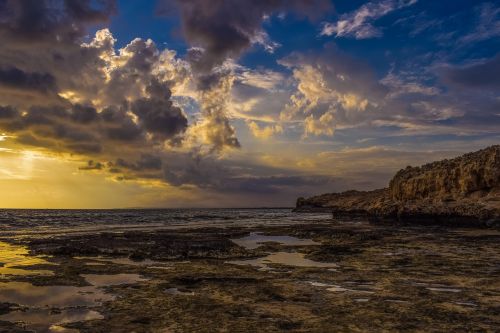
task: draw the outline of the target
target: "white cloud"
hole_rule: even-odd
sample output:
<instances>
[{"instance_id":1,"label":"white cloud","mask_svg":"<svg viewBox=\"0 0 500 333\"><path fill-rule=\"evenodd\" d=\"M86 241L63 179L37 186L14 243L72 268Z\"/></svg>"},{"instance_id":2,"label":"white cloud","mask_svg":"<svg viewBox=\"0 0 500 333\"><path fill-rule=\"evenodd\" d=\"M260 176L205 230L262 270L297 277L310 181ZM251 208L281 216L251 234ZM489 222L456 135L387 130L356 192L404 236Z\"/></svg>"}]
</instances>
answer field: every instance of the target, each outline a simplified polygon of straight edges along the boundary
<instances>
[{"instance_id":1,"label":"white cloud","mask_svg":"<svg viewBox=\"0 0 500 333\"><path fill-rule=\"evenodd\" d=\"M459 44L467 44L481 41L489 39L500 36L500 7L497 7L490 3L485 3L480 6L476 7L475 10L477 17L477 25L473 31L467 34L459 39Z\"/></svg>"},{"instance_id":2,"label":"white cloud","mask_svg":"<svg viewBox=\"0 0 500 333\"><path fill-rule=\"evenodd\" d=\"M382 31L373 25L373 22L395 10L415 4L418 0L410 0L406 1L402 0L386 0L378 2L370 2L363 5L355 11L342 15L338 21L334 22L325 22L320 35L330 36L334 35L337 37L351 37L357 39L364 39L382 37Z\"/></svg>"},{"instance_id":3,"label":"white cloud","mask_svg":"<svg viewBox=\"0 0 500 333\"><path fill-rule=\"evenodd\" d=\"M417 94L430 96L434 96L438 95L441 91L436 87L430 86L426 86L418 82L414 81L409 81L402 77L395 74L391 71L379 82L391 89L388 95L389 98L396 98L399 96L406 94Z\"/></svg>"},{"instance_id":4,"label":"white cloud","mask_svg":"<svg viewBox=\"0 0 500 333\"><path fill-rule=\"evenodd\" d=\"M333 112L327 112L320 116L319 119L315 119L314 115L307 116L304 122L304 137L306 137L310 134L317 135L315 136L324 135L332 136L334 133L335 118Z\"/></svg>"},{"instance_id":5,"label":"white cloud","mask_svg":"<svg viewBox=\"0 0 500 333\"><path fill-rule=\"evenodd\" d=\"M253 136L260 139L266 140L278 133L282 133L283 129L280 125L276 125L260 126L257 122L253 121L248 121L247 124Z\"/></svg>"},{"instance_id":6,"label":"white cloud","mask_svg":"<svg viewBox=\"0 0 500 333\"><path fill-rule=\"evenodd\" d=\"M281 45L280 43L273 41L265 31L261 30L253 36L252 37L252 43L255 44L260 45L264 48L266 52L273 54Z\"/></svg>"}]
</instances>

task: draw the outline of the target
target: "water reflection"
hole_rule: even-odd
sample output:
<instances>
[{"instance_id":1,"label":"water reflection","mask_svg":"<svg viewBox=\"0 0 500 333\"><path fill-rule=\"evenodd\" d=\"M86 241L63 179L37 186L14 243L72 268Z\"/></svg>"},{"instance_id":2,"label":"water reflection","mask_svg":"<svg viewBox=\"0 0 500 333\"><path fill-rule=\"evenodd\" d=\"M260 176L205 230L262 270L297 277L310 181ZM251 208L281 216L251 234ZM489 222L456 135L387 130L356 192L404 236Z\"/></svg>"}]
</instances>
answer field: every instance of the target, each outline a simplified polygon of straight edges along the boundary
<instances>
[{"instance_id":1,"label":"water reflection","mask_svg":"<svg viewBox=\"0 0 500 333\"><path fill-rule=\"evenodd\" d=\"M63 327L62 325L75 322L103 319L104 317L99 313L95 311L83 308L66 309L58 312L47 309L35 309L37 308L24 311L16 311L0 316L0 320L7 321L19 324L25 328L39 332L60 332L69 333L78 332L78 330L70 329Z\"/></svg>"},{"instance_id":2,"label":"water reflection","mask_svg":"<svg viewBox=\"0 0 500 333\"><path fill-rule=\"evenodd\" d=\"M87 275L82 275L85 279L89 283L96 287L100 287L117 285L126 284L132 284L140 282L147 281L148 280L137 274L119 274L109 275L89 274L85 274Z\"/></svg>"},{"instance_id":3,"label":"water reflection","mask_svg":"<svg viewBox=\"0 0 500 333\"><path fill-rule=\"evenodd\" d=\"M337 267L337 265L333 263L329 263L319 262L308 259L306 259L304 254L295 252L276 252L261 258L246 260L229 261L225 263L239 265L250 265L258 267L262 269L267 269L269 264L280 264L289 266L304 267L328 268L333 267Z\"/></svg>"},{"instance_id":4,"label":"water reflection","mask_svg":"<svg viewBox=\"0 0 500 333\"><path fill-rule=\"evenodd\" d=\"M19 245L15 245L0 241L0 276L13 275L51 275L54 273L48 270L39 270L23 269L22 267L28 268L29 266L47 264L53 264L38 256L28 256L29 252L27 248Z\"/></svg>"},{"instance_id":5,"label":"water reflection","mask_svg":"<svg viewBox=\"0 0 500 333\"><path fill-rule=\"evenodd\" d=\"M30 307L65 307L88 306L95 306L104 301L112 300L113 296L93 286L80 287L68 286L35 286L26 282L5 282L0 284L0 299L4 302L12 303Z\"/></svg>"},{"instance_id":6,"label":"water reflection","mask_svg":"<svg viewBox=\"0 0 500 333\"><path fill-rule=\"evenodd\" d=\"M173 287L174 288L169 288L165 290L166 293L172 295L193 296L196 294L193 292L187 292L181 291L177 288Z\"/></svg>"},{"instance_id":7,"label":"water reflection","mask_svg":"<svg viewBox=\"0 0 500 333\"><path fill-rule=\"evenodd\" d=\"M295 237L289 236L270 236L259 233L252 232L252 233L244 238L234 239L231 240L238 245L246 248L247 249L254 249L260 247L263 243L270 242L274 242L289 246L298 246L315 245L320 244L310 239L300 239Z\"/></svg>"},{"instance_id":8,"label":"water reflection","mask_svg":"<svg viewBox=\"0 0 500 333\"><path fill-rule=\"evenodd\" d=\"M326 288L327 291L334 292L348 292L368 294L372 294L375 292L371 290L366 290L372 288L373 288L373 286L364 284L360 284L349 282L344 282L347 284L355 285L353 286L357 288L355 289L351 288L347 288L339 285L334 284L330 284L312 281L307 282L314 287ZM356 301L360 302L363 302L364 298L363 299L359 299Z\"/></svg>"},{"instance_id":9,"label":"water reflection","mask_svg":"<svg viewBox=\"0 0 500 333\"><path fill-rule=\"evenodd\" d=\"M96 275L90 274L82 276L92 285L83 287L67 286L35 286L26 282L0 282L0 301L24 306L23 310L8 313L0 316L0 320L19 323L24 327L39 332L75 332L75 330L66 329L62 325L73 322L102 319L102 315L90 308L114 299L113 295L104 292L102 287L125 284L131 284L147 280L137 274Z\"/></svg>"},{"instance_id":10,"label":"water reflection","mask_svg":"<svg viewBox=\"0 0 500 333\"><path fill-rule=\"evenodd\" d=\"M135 261L127 257L120 257L116 258L110 257L74 257L74 259L85 260L90 261L85 264L88 265L106 265L107 263L111 263L119 265L141 266L145 266L156 265L154 266L170 265L170 263L158 261L147 259Z\"/></svg>"}]
</instances>

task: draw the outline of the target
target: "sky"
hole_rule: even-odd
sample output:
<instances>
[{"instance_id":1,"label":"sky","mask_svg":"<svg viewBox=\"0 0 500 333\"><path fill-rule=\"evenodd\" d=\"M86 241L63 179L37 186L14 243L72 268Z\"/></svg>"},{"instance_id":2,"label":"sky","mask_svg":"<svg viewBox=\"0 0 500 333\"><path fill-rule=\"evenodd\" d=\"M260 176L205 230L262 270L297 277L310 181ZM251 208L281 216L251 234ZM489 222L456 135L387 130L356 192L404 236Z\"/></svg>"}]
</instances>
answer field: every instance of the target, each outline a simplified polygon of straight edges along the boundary
<instances>
[{"instance_id":1,"label":"sky","mask_svg":"<svg viewBox=\"0 0 500 333\"><path fill-rule=\"evenodd\" d=\"M252 207L292 207L297 197L352 189L367 190L385 187L395 172L404 167L452 157L500 143L500 4L494 1L418 0L339 1L331 0L0 0L0 206L7 208Z\"/></svg>"}]
</instances>

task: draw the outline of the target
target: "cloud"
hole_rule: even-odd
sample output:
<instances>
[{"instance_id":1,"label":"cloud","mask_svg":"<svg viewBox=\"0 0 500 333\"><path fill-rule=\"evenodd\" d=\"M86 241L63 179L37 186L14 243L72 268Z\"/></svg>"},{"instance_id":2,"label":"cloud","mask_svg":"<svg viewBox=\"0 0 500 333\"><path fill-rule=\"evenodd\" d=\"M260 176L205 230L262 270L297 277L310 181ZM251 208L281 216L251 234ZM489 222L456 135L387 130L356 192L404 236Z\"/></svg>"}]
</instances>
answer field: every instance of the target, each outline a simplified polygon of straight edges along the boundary
<instances>
[{"instance_id":1,"label":"cloud","mask_svg":"<svg viewBox=\"0 0 500 333\"><path fill-rule=\"evenodd\" d=\"M28 73L23 71L15 67L11 67L9 68L0 68L0 86L3 86L8 89L21 90L27 90L39 92L44 94L50 91L56 91L56 85L55 78L49 73L36 73L38 72Z\"/></svg>"},{"instance_id":2,"label":"cloud","mask_svg":"<svg viewBox=\"0 0 500 333\"><path fill-rule=\"evenodd\" d=\"M104 166L102 163L98 162L94 162L93 160L89 160L85 166L79 167L80 170L90 171L93 170L101 170L105 167Z\"/></svg>"},{"instance_id":3,"label":"cloud","mask_svg":"<svg viewBox=\"0 0 500 333\"><path fill-rule=\"evenodd\" d=\"M390 70L386 75L379 79L372 68L362 61L342 52L338 48L330 46L320 52L296 53L281 60L280 63L292 70L295 85L291 88L290 99L282 109L280 116L283 128L289 133L292 126L301 126L303 130L301 137L347 135L348 131L355 133L366 132L375 137L397 136L462 135L473 135L493 133L500 120L496 110L500 101L494 92L498 85L495 76L499 56L464 67L448 65L435 65L419 70L419 72ZM483 89L469 89L475 87ZM338 141L343 139L337 136Z\"/></svg>"},{"instance_id":4,"label":"cloud","mask_svg":"<svg viewBox=\"0 0 500 333\"><path fill-rule=\"evenodd\" d=\"M280 125L276 125L260 126L257 122L253 121L248 121L250 122L247 122L248 127L253 136L260 139L266 140L278 133L282 133L283 129Z\"/></svg>"},{"instance_id":5,"label":"cloud","mask_svg":"<svg viewBox=\"0 0 500 333\"><path fill-rule=\"evenodd\" d=\"M86 33L86 27L91 24L95 24L106 22L116 9L116 5L115 0L100 0L96 1L88 0L75 1L69 0L5 0L0 2L0 36L15 44L33 43L32 45L44 43L72 43L77 40Z\"/></svg>"},{"instance_id":6,"label":"cloud","mask_svg":"<svg viewBox=\"0 0 500 333\"><path fill-rule=\"evenodd\" d=\"M337 126L355 125L373 116L376 109L387 93L387 88L376 80L373 70L365 64L347 55L334 47L329 47L321 53L295 54L279 61L281 64L293 70L293 77L296 82L296 92L291 95L290 99L281 112L280 119L285 122L291 122L302 121L304 125L304 136L313 135L333 135Z\"/></svg>"},{"instance_id":7,"label":"cloud","mask_svg":"<svg viewBox=\"0 0 500 333\"><path fill-rule=\"evenodd\" d=\"M239 147L240 143L230 122L228 112L233 95L234 82L270 92L283 77L271 72L251 72L239 69L229 59L205 72L192 69L197 59L181 60L172 50L159 50L152 40L135 39L120 49L116 48L114 35L107 29L98 30L92 39L85 40L85 26L104 22L112 11L102 10L102 16L85 11L85 2L71 10L61 1L64 14L47 27L54 35L68 33L59 39L46 36L37 41L37 53L31 50L37 32L27 32L24 38L10 44L10 38L18 32L3 25L0 40L4 46L0 51L0 130L3 142L63 157L84 161L79 171L102 173L115 180L162 182L181 188L202 188L208 191L227 191L233 193L277 193L293 188L311 188L319 183L314 176L290 175L286 170L249 166L246 161L236 162L224 159L224 155L216 153L228 147ZM201 114L194 110L190 121L176 98L187 98L203 108ZM47 2L38 2L43 10L33 12L37 15L53 15ZM65 22L78 19L73 14L82 19L72 28ZM9 17L2 20L2 24L8 20L14 26L17 19ZM258 134L266 136L267 129L259 127ZM87 4L92 8L100 2L91 1ZM278 124L273 126L273 132L280 132ZM199 57L205 57L206 50L200 50ZM197 56L194 48L188 56ZM267 44L271 39L261 39ZM75 28L71 34L66 30ZM43 17L34 20L50 19Z\"/></svg>"},{"instance_id":8,"label":"cloud","mask_svg":"<svg viewBox=\"0 0 500 333\"><path fill-rule=\"evenodd\" d=\"M384 0L379 2L369 2L363 5L355 11L341 15L339 20L333 23L331 22L324 23L322 28L321 35L330 36L334 35L337 37L349 37L357 39L365 39L381 37L383 32L372 23L395 10L416 4L417 0Z\"/></svg>"},{"instance_id":9,"label":"cloud","mask_svg":"<svg viewBox=\"0 0 500 333\"><path fill-rule=\"evenodd\" d=\"M139 122L147 132L153 135L156 139L163 140L171 139L185 132L187 128L188 124L187 118L179 107L174 106L170 99L170 95L166 93L162 98L155 97L151 98L142 98L133 102L131 106L131 110L137 117ZM164 91L169 92L169 90Z\"/></svg>"},{"instance_id":10,"label":"cloud","mask_svg":"<svg viewBox=\"0 0 500 333\"><path fill-rule=\"evenodd\" d=\"M0 106L0 119L10 119L14 118L18 115L18 111L12 107L10 106Z\"/></svg>"},{"instance_id":11,"label":"cloud","mask_svg":"<svg viewBox=\"0 0 500 333\"><path fill-rule=\"evenodd\" d=\"M188 43L192 46L188 53L187 58L193 70L196 83L199 94L199 99L203 117L189 133L198 141L212 145L212 152L221 152L228 149L241 147L235 129L230 122L230 111L228 107L231 101L231 92L235 77L232 60L236 59L253 45L262 45L267 51L272 53L280 45L270 39L269 35L263 30L262 25L266 18L275 13L289 11L312 17L332 7L328 0L293 0L289 1L279 0L275 1L253 0L244 2L229 0L210 2L202 0L178 0L174 10L172 6L172 1L163 1L159 9L160 13L170 13L175 10L180 13L183 33Z\"/></svg>"},{"instance_id":12,"label":"cloud","mask_svg":"<svg viewBox=\"0 0 500 333\"><path fill-rule=\"evenodd\" d=\"M484 3L474 8L474 12L476 16L476 25L474 30L460 37L457 42L461 45L466 44L472 44L481 41L487 40L496 37L500 36L500 7L496 6L492 3Z\"/></svg>"},{"instance_id":13,"label":"cloud","mask_svg":"<svg viewBox=\"0 0 500 333\"><path fill-rule=\"evenodd\" d=\"M234 78L231 68L227 67L221 67L213 70L211 74L204 74L197 77L197 98L200 104L203 117L196 122L190 129L188 135L195 144L200 143L207 146L211 146L209 152L221 152L227 149L240 148L240 142L236 136L236 132L234 128L230 123L227 109L230 102L231 94Z\"/></svg>"},{"instance_id":14,"label":"cloud","mask_svg":"<svg viewBox=\"0 0 500 333\"><path fill-rule=\"evenodd\" d=\"M229 58L237 58L254 43L269 45L265 34L262 29L262 24L267 17L273 14L288 11L311 17L320 16L332 6L328 0L276 0L272 1L262 0L237 1L229 0L216 1L194 0L177 0L176 4L181 16L183 33L188 42L193 46L205 49L196 65L200 69L208 70L220 65ZM171 1L164 1L158 10L163 13L172 12Z\"/></svg>"},{"instance_id":15,"label":"cloud","mask_svg":"<svg viewBox=\"0 0 500 333\"><path fill-rule=\"evenodd\" d=\"M408 94L421 95L434 96L440 94L441 90L437 87L433 86L425 85L419 82L413 77L411 81L397 75L391 71L384 77L379 81L391 90L390 94L387 96L390 98L396 98L403 95L410 95Z\"/></svg>"},{"instance_id":16,"label":"cloud","mask_svg":"<svg viewBox=\"0 0 500 333\"><path fill-rule=\"evenodd\" d=\"M180 144L189 125L186 113L172 101L172 89L184 89L189 74L186 63L176 58L175 53L169 50L159 51L152 40L135 39L119 50L115 49L115 39L108 29L98 30L92 40L84 42L79 38L54 40L47 37L35 53L30 47L32 42L19 40L15 44L5 43L8 36L5 31L0 37L5 47L0 50L0 95L2 103L0 110L0 131L9 134L9 141L59 154L73 154L92 159L92 163L82 167L81 170L99 170L103 172L121 173L123 179L144 177L148 178L163 179L161 167L154 170L150 167L162 159L162 152ZM73 14L85 21L90 20L95 23L97 19L92 12L85 11L85 2L77 4L60 4L64 10L71 11L67 19L74 19ZM49 29L66 28L65 22L56 23ZM48 10L33 12L39 15L46 14ZM38 5L49 6L44 2L40 1ZM10 19L15 26L15 17ZM100 2L92 2L92 7ZM116 161L128 161L123 164Z\"/></svg>"},{"instance_id":17,"label":"cloud","mask_svg":"<svg viewBox=\"0 0 500 333\"><path fill-rule=\"evenodd\" d=\"M483 89L489 89L496 90L500 89L500 54L498 54L494 57L481 62L466 66L459 67L453 66L448 66L441 70L441 78L445 83L462 88Z\"/></svg>"},{"instance_id":18,"label":"cloud","mask_svg":"<svg viewBox=\"0 0 500 333\"><path fill-rule=\"evenodd\" d=\"M307 137L309 133L317 136L320 135L325 135L332 136L334 133L334 124L335 126L334 120L335 120L333 112L327 112L318 117L320 118L315 120L314 115L310 115L305 119L304 124L304 136Z\"/></svg>"},{"instance_id":19,"label":"cloud","mask_svg":"<svg viewBox=\"0 0 500 333\"><path fill-rule=\"evenodd\" d=\"M229 106L233 117L243 119L247 121L266 122L278 122L280 113L282 108L290 98L291 79L283 73L277 71L266 69L250 69L239 65L234 71L235 79L231 93L231 102Z\"/></svg>"}]
</instances>

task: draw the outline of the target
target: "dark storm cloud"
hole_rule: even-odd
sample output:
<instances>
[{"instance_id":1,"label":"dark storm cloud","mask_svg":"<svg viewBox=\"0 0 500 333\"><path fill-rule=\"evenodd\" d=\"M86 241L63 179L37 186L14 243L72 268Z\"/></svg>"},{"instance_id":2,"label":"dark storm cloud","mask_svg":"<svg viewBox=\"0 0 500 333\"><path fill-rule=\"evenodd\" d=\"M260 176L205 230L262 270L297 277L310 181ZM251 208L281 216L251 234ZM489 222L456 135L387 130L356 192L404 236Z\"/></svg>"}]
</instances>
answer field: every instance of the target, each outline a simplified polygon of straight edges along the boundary
<instances>
[{"instance_id":1,"label":"dark storm cloud","mask_svg":"<svg viewBox=\"0 0 500 333\"><path fill-rule=\"evenodd\" d=\"M86 124L88 124L96 121L97 120L99 116L96 109L92 107L88 106L76 105L73 108L71 115L71 119L77 123Z\"/></svg>"},{"instance_id":2,"label":"dark storm cloud","mask_svg":"<svg viewBox=\"0 0 500 333\"><path fill-rule=\"evenodd\" d=\"M276 176L250 177L237 177L233 178L222 187L222 190L251 193L278 193L287 190L291 188L310 187L324 186L331 183L333 178L325 176L288 176L278 175Z\"/></svg>"},{"instance_id":3,"label":"dark storm cloud","mask_svg":"<svg viewBox=\"0 0 500 333\"><path fill-rule=\"evenodd\" d=\"M63 42L73 41L86 33L85 29L85 25L90 24L94 24L106 21L109 17L116 10L115 0L6 0L0 1L0 36L7 38L16 43L21 43L32 42L36 43L45 42Z\"/></svg>"},{"instance_id":4,"label":"dark storm cloud","mask_svg":"<svg viewBox=\"0 0 500 333\"><path fill-rule=\"evenodd\" d=\"M443 70L442 74L442 78L446 83L464 88L485 89L500 89L500 53L493 58L481 63L463 67L449 67Z\"/></svg>"},{"instance_id":5,"label":"dark storm cloud","mask_svg":"<svg viewBox=\"0 0 500 333\"><path fill-rule=\"evenodd\" d=\"M7 68L0 68L0 86L2 86L13 89L36 91L43 93L56 90L56 80L54 76L49 73L26 72L15 67L9 67Z\"/></svg>"},{"instance_id":6,"label":"dark storm cloud","mask_svg":"<svg viewBox=\"0 0 500 333\"><path fill-rule=\"evenodd\" d=\"M212 1L197 0L162 1L161 11L165 12L172 7L172 2L176 3L181 14L183 30L186 38L191 45L202 47L205 51L202 57L198 57L196 64L200 69L207 70L221 64L229 57L235 58L252 45L257 34L261 32L261 26L267 15L282 11L294 11L302 15L307 15L312 17L320 15L330 8L330 1L326 0L219 0Z\"/></svg>"},{"instance_id":7,"label":"dark storm cloud","mask_svg":"<svg viewBox=\"0 0 500 333\"><path fill-rule=\"evenodd\" d=\"M86 165L79 168L81 170L87 170L85 171L94 170L101 170L105 167L104 166L101 162L96 162L92 160L89 160Z\"/></svg>"},{"instance_id":8,"label":"dark storm cloud","mask_svg":"<svg viewBox=\"0 0 500 333\"><path fill-rule=\"evenodd\" d=\"M55 106L51 107L39 106L32 106L23 114L11 107L0 107L0 128L18 136L18 141L22 140L22 143L40 147L48 148L63 152L83 154L88 153L93 154L102 152L105 147L110 147L119 142L133 142L137 144L144 143L147 130L134 122L124 111L108 108L99 114L94 107L78 105L67 107Z\"/></svg>"},{"instance_id":9,"label":"dark storm cloud","mask_svg":"<svg viewBox=\"0 0 500 333\"><path fill-rule=\"evenodd\" d=\"M18 113L18 111L14 108L10 106L0 106L0 119L9 119L17 117Z\"/></svg>"},{"instance_id":10,"label":"dark storm cloud","mask_svg":"<svg viewBox=\"0 0 500 333\"><path fill-rule=\"evenodd\" d=\"M125 142L132 142L137 140L143 136L143 132L131 118L127 114L126 109L118 107L107 107L100 113L100 117L105 125L104 130L107 139Z\"/></svg>"},{"instance_id":11,"label":"dark storm cloud","mask_svg":"<svg viewBox=\"0 0 500 333\"><path fill-rule=\"evenodd\" d=\"M194 185L204 189L208 189L226 193L268 194L277 193L283 193L287 191L328 185L332 183L332 177L317 175L298 175L289 170L259 165L248 162L243 163L234 161L226 161L217 159L210 156L203 156L194 152L179 154L173 158L164 155L163 175L164 179L173 186Z\"/></svg>"},{"instance_id":12,"label":"dark storm cloud","mask_svg":"<svg viewBox=\"0 0 500 333\"><path fill-rule=\"evenodd\" d=\"M151 98L141 98L133 102L131 106L131 110L138 118L140 123L146 130L159 138L164 140L171 139L180 134L185 132L188 126L187 118L179 107L173 105L171 99L171 92L167 84L162 84L156 80L152 80L146 89Z\"/></svg>"},{"instance_id":13,"label":"dark storm cloud","mask_svg":"<svg viewBox=\"0 0 500 333\"><path fill-rule=\"evenodd\" d=\"M17 112L15 116L8 119L0 119L0 126L10 132L19 135L18 141L27 144L76 153L97 153L101 151L102 147L95 133L82 126L80 122L73 119L74 115L81 113L82 106L76 106L72 109L67 109L60 107L47 107L33 106L23 114Z\"/></svg>"},{"instance_id":14,"label":"dark storm cloud","mask_svg":"<svg viewBox=\"0 0 500 333\"><path fill-rule=\"evenodd\" d=\"M148 99L144 98L135 101L132 105L131 110L138 118L142 126L150 133L158 137L158 138L169 139L174 137L179 134L183 133L186 129L188 124L186 116L182 112L180 108L174 106L170 100L154 99Z\"/></svg>"},{"instance_id":15,"label":"dark storm cloud","mask_svg":"<svg viewBox=\"0 0 500 333\"><path fill-rule=\"evenodd\" d=\"M117 159L113 166L117 167L136 171L153 170L160 170L163 164L162 159L158 156L150 154L141 154L140 158L136 161L133 162L127 161L121 158Z\"/></svg>"}]
</instances>

